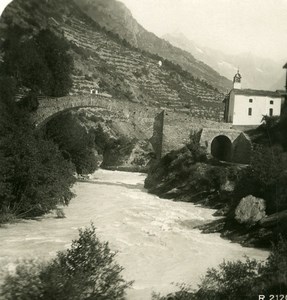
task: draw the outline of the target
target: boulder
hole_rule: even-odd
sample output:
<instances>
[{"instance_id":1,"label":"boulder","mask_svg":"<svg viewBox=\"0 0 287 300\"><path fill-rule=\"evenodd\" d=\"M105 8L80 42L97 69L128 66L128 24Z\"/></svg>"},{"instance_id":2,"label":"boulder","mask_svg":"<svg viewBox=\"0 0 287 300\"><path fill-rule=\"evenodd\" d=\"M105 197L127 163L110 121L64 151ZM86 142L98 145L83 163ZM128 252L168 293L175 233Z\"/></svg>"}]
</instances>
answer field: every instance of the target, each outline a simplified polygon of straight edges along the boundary
<instances>
[{"instance_id":1,"label":"boulder","mask_svg":"<svg viewBox=\"0 0 287 300\"><path fill-rule=\"evenodd\" d=\"M249 196L242 198L239 203L235 210L235 219L241 224L246 224L251 226L254 225L266 216L265 209L266 211L266 205L265 200L249 195Z\"/></svg>"}]
</instances>

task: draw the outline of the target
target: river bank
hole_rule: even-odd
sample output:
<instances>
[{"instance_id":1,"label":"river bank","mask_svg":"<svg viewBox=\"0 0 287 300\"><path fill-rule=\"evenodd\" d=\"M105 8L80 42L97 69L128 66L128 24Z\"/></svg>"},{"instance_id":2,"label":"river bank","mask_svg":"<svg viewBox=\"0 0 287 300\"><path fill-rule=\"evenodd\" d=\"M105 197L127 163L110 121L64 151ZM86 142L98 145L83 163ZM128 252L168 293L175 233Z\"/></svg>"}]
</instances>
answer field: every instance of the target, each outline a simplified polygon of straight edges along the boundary
<instances>
[{"instance_id":1,"label":"river bank","mask_svg":"<svg viewBox=\"0 0 287 300\"><path fill-rule=\"evenodd\" d=\"M194 227L206 224L218 218L213 216L215 210L200 207L190 203L168 201L147 193L143 187L146 174L99 170L90 177L91 182L79 182L75 184L74 191L77 195L64 210L66 218L58 219L51 215L46 216L40 220L24 221L20 223L8 225L0 229L1 242L0 247L0 265L2 271L13 270L18 259L23 258L30 258L49 259L55 256L57 251L68 248L72 240L77 237L78 229L89 225L91 220L96 227L99 239L109 241L112 250L118 251L117 260L124 268L123 274L126 279L135 281L134 285L128 292L127 298L131 300L141 299L146 300L151 298L152 291L159 292L166 294L178 288L170 283L190 283L196 287L200 277L205 274L207 268L216 266L224 260L232 260L243 259L244 254L263 261L267 256L268 252L250 248L245 248L239 245L220 238L219 234L202 234L200 230Z\"/></svg>"},{"instance_id":2,"label":"river bank","mask_svg":"<svg viewBox=\"0 0 287 300\"><path fill-rule=\"evenodd\" d=\"M276 153L257 145L254 149L250 165L241 165L219 161L206 154L206 148L199 146L195 136L191 143L180 149L172 151L151 166L145 181L145 187L149 192L162 198L191 203L216 210L214 215L222 218L198 227L205 233L218 233L223 237L247 247L254 247L271 250L272 244L277 244L281 237L286 238L286 226L287 214L285 172L283 160L279 150L277 163L275 164L268 160L270 153ZM274 173L275 178L270 175Z\"/></svg>"}]
</instances>

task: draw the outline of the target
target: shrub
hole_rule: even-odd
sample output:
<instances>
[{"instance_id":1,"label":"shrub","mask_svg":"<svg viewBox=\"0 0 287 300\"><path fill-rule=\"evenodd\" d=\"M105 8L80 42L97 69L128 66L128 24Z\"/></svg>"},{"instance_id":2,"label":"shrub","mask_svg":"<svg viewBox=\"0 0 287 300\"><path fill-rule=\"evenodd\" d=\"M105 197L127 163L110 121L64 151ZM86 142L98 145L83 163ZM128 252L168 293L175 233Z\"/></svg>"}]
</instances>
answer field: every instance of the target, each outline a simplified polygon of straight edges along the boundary
<instances>
[{"instance_id":1,"label":"shrub","mask_svg":"<svg viewBox=\"0 0 287 300\"><path fill-rule=\"evenodd\" d=\"M187 146L188 148L191 152L195 162L205 162L207 159L207 152L205 147L200 146L200 139L202 132L202 130L198 130L200 131L192 131L190 135L190 142Z\"/></svg>"},{"instance_id":2,"label":"shrub","mask_svg":"<svg viewBox=\"0 0 287 300\"><path fill-rule=\"evenodd\" d=\"M126 157L130 155L133 149L136 142L136 139L130 139L127 137L121 135L116 139L110 139L107 144L106 142L105 149L105 150L103 154L103 165L104 167L111 166L117 166L121 165Z\"/></svg>"},{"instance_id":3,"label":"shrub","mask_svg":"<svg viewBox=\"0 0 287 300\"><path fill-rule=\"evenodd\" d=\"M0 148L0 161L2 161L0 172L0 184L1 188L0 195L1 200L0 205L0 212L8 212L14 214L18 217L30 217L39 216L53 210L58 204L67 205L73 196L70 188L75 181L73 174L74 170L71 164L63 159L63 157L57 147L51 142L42 140L24 127L11 135L9 135L2 139L3 144Z\"/></svg>"},{"instance_id":4,"label":"shrub","mask_svg":"<svg viewBox=\"0 0 287 300\"><path fill-rule=\"evenodd\" d=\"M19 85L29 88L35 93L43 93L49 96L66 96L72 87L72 81L71 74L74 66L72 57L69 53L69 43L64 39L59 37L48 29L40 30L39 33L31 38L27 38L31 32L13 25L7 29L7 37L3 45L4 55L3 60L4 60L2 68L4 73L17 79Z\"/></svg>"},{"instance_id":5,"label":"shrub","mask_svg":"<svg viewBox=\"0 0 287 300\"><path fill-rule=\"evenodd\" d=\"M24 109L30 112L36 111L39 105L39 100L38 102L37 94L36 93L32 93L30 92L29 94L24 97L24 98L19 101L18 106L22 109Z\"/></svg>"},{"instance_id":6,"label":"shrub","mask_svg":"<svg viewBox=\"0 0 287 300\"><path fill-rule=\"evenodd\" d=\"M157 295L153 298L156 300L167 300L171 299L182 300L227 300L258 299L258 295L265 295L265 299L269 299L269 295L281 295L287 293L287 240L280 239L279 243L273 247L271 252L265 263L260 262L253 259L247 258L245 262L240 261L230 262L223 262L217 269L213 268L209 269L199 285L197 292L186 285L181 285L179 291L169 295L161 297Z\"/></svg>"},{"instance_id":7,"label":"shrub","mask_svg":"<svg viewBox=\"0 0 287 300\"><path fill-rule=\"evenodd\" d=\"M71 161L75 166L78 174L87 174L92 173L96 170L98 165L94 150L95 146L95 141L94 133L87 131L85 127L80 124L80 118L75 115L71 113L67 113L58 118L52 120L46 125L46 129L45 134L47 138L53 140L59 147L63 154L66 153L66 157L71 160Z\"/></svg>"},{"instance_id":8,"label":"shrub","mask_svg":"<svg viewBox=\"0 0 287 300\"><path fill-rule=\"evenodd\" d=\"M33 217L41 215L48 212L53 209L59 204L64 205L68 204L73 195L69 189L75 181L73 174L74 170L72 165L64 159L58 148L51 142L45 140L34 131L29 121L29 117L17 107L14 100L15 90L15 85L13 80L3 77L0 82L0 100L0 198L0 223L11 221L16 217Z\"/></svg>"},{"instance_id":9,"label":"shrub","mask_svg":"<svg viewBox=\"0 0 287 300\"><path fill-rule=\"evenodd\" d=\"M73 241L70 249L58 253L56 258L47 263L39 263L35 261L25 262L17 266L16 274L6 276L2 289L2 295L5 300L36 300L40 299L47 300L109 300L113 299L118 300L124 299L126 289L132 285L132 282L126 282L121 275L123 268L113 261L116 254L111 251L107 243L100 242L95 233L95 228L92 224L91 227L80 231L78 239Z\"/></svg>"},{"instance_id":10,"label":"shrub","mask_svg":"<svg viewBox=\"0 0 287 300\"><path fill-rule=\"evenodd\" d=\"M185 284L181 284L177 286L179 286L179 290L177 292L168 294L167 296L162 296L159 294L153 293L152 296L152 300L196 300L198 299L195 294L195 290Z\"/></svg>"},{"instance_id":11,"label":"shrub","mask_svg":"<svg viewBox=\"0 0 287 300\"><path fill-rule=\"evenodd\" d=\"M260 146L253 147L254 148L250 166L242 170L238 177L234 193L234 199L236 203L242 198L248 195L252 195L256 197L262 198L267 201L267 212L268 214L283 210L287 208L286 186L287 180L286 167L287 169L287 161L286 156L281 147L277 146L270 147Z\"/></svg>"},{"instance_id":12,"label":"shrub","mask_svg":"<svg viewBox=\"0 0 287 300\"><path fill-rule=\"evenodd\" d=\"M60 219L61 218L65 218L65 214L63 208L59 208L57 207L55 211L56 215L56 218Z\"/></svg>"},{"instance_id":13,"label":"shrub","mask_svg":"<svg viewBox=\"0 0 287 300\"><path fill-rule=\"evenodd\" d=\"M233 262L224 262L219 265L218 269L213 268L208 270L207 273L199 286L199 290L196 295L202 299L212 299L210 296L214 297L213 299L231 299L229 300L238 299L248 299L253 284L252 280L254 280L257 278L259 269L261 264L255 260L247 259L246 262L239 261Z\"/></svg>"}]
</instances>

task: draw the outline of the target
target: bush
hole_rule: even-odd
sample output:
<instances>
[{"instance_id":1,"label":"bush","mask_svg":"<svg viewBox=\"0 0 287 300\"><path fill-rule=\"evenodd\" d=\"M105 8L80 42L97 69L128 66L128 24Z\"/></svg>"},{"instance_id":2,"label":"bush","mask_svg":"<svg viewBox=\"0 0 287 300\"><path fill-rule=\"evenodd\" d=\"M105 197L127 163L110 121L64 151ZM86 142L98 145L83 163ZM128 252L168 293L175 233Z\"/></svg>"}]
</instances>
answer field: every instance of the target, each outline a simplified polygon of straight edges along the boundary
<instances>
[{"instance_id":1,"label":"bush","mask_svg":"<svg viewBox=\"0 0 287 300\"><path fill-rule=\"evenodd\" d=\"M110 139L108 142L105 146L105 150L103 154L103 167L114 166L120 166L123 162L125 158L131 154L132 150L133 149L136 142L136 140L134 139L130 139L127 137L121 135L116 139Z\"/></svg>"},{"instance_id":2,"label":"bush","mask_svg":"<svg viewBox=\"0 0 287 300\"><path fill-rule=\"evenodd\" d=\"M202 299L231 299L229 300L238 299L248 299L251 290L254 283L251 281L256 279L258 275L258 271L260 267L260 263L255 260L246 259L246 262L237 261L235 262L224 262L219 265L218 269L213 268L208 270L207 273L199 286L199 290L196 295Z\"/></svg>"},{"instance_id":3,"label":"bush","mask_svg":"<svg viewBox=\"0 0 287 300\"><path fill-rule=\"evenodd\" d=\"M70 249L58 253L56 258L47 263L40 263L33 261L25 262L19 265L16 270L16 274L6 276L2 289L2 295L5 300L36 300L40 299L47 300L109 300L113 299L118 300L124 299L126 289L132 285L132 282L126 282L120 274L123 268L113 261L116 254L111 251L107 243L100 242L95 233L95 228L92 224L91 227L80 231L78 239L73 241Z\"/></svg>"},{"instance_id":4,"label":"bush","mask_svg":"<svg viewBox=\"0 0 287 300\"><path fill-rule=\"evenodd\" d=\"M19 86L24 86L30 89L37 94L43 93L48 96L66 96L72 87L72 81L71 74L74 66L72 57L68 52L70 47L69 43L63 38L56 35L48 29L40 30L38 34L30 38L31 32L16 26L12 26L7 28L7 37L3 44L4 55L3 59L2 72L17 79Z\"/></svg>"},{"instance_id":5,"label":"bush","mask_svg":"<svg viewBox=\"0 0 287 300\"><path fill-rule=\"evenodd\" d=\"M195 163L196 162L206 162L207 160L207 152L205 147L200 146L200 139L202 131L202 130L198 131L195 131L191 133L190 138L190 143L186 145L191 152Z\"/></svg>"},{"instance_id":6,"label":"bush","mask_svg":"<svg viewBox=\"0 0 287 300\"><path fill-rule=\"evenodd\" d=\"M177 286L179 286L179 290L177 292L168 294L167 296L162 296L159 294L153 293L152 298L152 300L197 300L197 298L195 294L195 290L185 284L181 284Z\"/></svg>"},{"instance_id":7,"label":"bush","mask_svg":"<svg viewBox=\"0 0 287 300\"><path fill-rule=\"evenodd\" d=\"M190 136L190 143L184 147L176 151L172 151L161 158L161 160L155 162L151 167L148 173L148 177L145 181L145 187L150 188L154 186L160 182L164 182L167 178L172 177L176 180L180 182L187 179L194 171L196 168L196 163L201 162L205 162L207 159L206 153L206 149L200 146L199 141L201 132L199 131L197 132L193 132Z\"/></svg>"},{"instance_id":8,"label":"bush","mask_svg":"<svg viewBox=\"0 0 287 300\"><path fill-rule=\"evenodd\" d=\"M11 213L18 217L33 217L42 215L56 208L58 204L67 205L73 196L70 188L75 181L73 174L74 170L71 164L63 159L62 155L58 149L52 142L46 141L35 135L26 127L20 129L16 132L1 139L3 143L0 147L0 160L1 164L0 175L0 184L1 188L0 195L0 213Z\"/></svg>"},{"instance_id":9,"label":"bush","mask_svg":"<svg viewBox=\"0 0 287 300\"><path fill-rule=\"evenodd\" d=\"M95 149L95 138L94 133L87 131L85 127L81 125L80 118L75 115L71 113L67 113L58 118L52 120L46 125L45 132L46 137L56 143L66 158L70 160L75 166L78 174L88 174L93 173L97 169L98 165L94 149Z\"/></svg>"},{"instance_id":10,"label":"bush","mask_svg":"<svg viewBox=\"0 0 287 300\"><path fill-rule=\"evenodd\" d=\"M58 148L51 142L45 140L34 131L30 123L27 115L16 106L13 97L13 91L14 87L7 80L7 85L0 85L0 195L0 221L5 222L11 220L15 217L35 217L46 213L55 208L59 204L64 205L68 204L73 195L70 188L75 181L73 174L74 170L72 164L64 160L62 155ZM0 82L6 82L6 80L0 78Z\"/></svg>"},{"instance_id":11,"label":"bush","mask_svg":"<svg viewBox=\"0 0 287 300\"><path fill-rule=\"evenodd\" d=\"M286 175L287 162L286 153L284 153L281 147L277 146L270 147L260 146L254 146L253 152L250 166L242 170L236 182L236 185L234 193L234 200L237 204L239 200L248 195L253 195L253 196L265 199L267 203L267 213L269 214L286 209L287 209L287 199L286 195L287 173Z\"/></svg>"},{"instance_id":12,"label":"bush","mask_svg":"<svg viewBox=\"0 0 287 300\"><path fill-rule=\"evenodd\" d=\"M197 291L193 290L189 286L182 285L179 291L164 297L156 296L153 299L162 300L167 300L171 299L178 300L229 300L258 299L258 295L265 295L265 299L269 299L269 295L281 295L287 293L287 240L280 239L279 243L273 247L271 252L265 263L259 262L253 259L252 260L247 258L245 262L240 261L232 262L223 262L217 269L213 268L208 270L206 276L202 279Z\"/></svg>"}]
</instances>

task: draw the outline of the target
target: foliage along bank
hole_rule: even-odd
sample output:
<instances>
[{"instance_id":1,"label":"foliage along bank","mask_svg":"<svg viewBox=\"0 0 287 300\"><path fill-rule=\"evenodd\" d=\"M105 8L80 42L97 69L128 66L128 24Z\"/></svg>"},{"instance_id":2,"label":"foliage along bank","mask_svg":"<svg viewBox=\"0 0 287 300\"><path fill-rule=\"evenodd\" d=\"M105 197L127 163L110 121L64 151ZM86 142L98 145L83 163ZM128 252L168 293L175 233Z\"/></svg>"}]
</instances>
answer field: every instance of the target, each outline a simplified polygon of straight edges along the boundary
<instances>
[{"instance_id":1,"label":"foliage along bank","mask_svg":"<svg viewBox=\"0 0 287 300\"><path fill-rule=\"evenodd\" d=\"M60 96L68 91L71 86L71 76L70 71L73 66L66 42L48 30L44 30L35 35L17 27L8 28L9 36L1 46L1 50L4 54L0 69L0 170L0 223L4 223L17 218L28 218L40 216L54 209L59 205L67 205L73 196L70 189L75 181L74 177L75 167L69 160L65 160L58 146L51 141L43 138L34 128L29 119L29 111L37 107L35 100L39 95L51 95ZM16 95L26 91L26 97L17 102Z\"/></svg>"},{"instance_id":2,"label":"foliage along bank","mask_svg":"<svg viewBox=\"0 0 287 300\"><path fill-rule=\"evenodd\" d=\"M53 209L58 205L67 205L73 195L70 189L74 182L74 166L68 161L63 158L62 154L56 145L50 141L44 139L34 131L29 121L27 114L17 107L13 95L13 78L1 78L0 87L0 162L0 222L5 222L15 218L35 217L46 213Z\"/></svg>"},{"instance_id":3,"label":"foliage along bank","mask_svg":"<svg viewBox=\"0 0 287 300\"><path fill-rule=\"evenodd\" d=\"M271 126L269 120L249 134L254 141L254 145L250 165L246 166L239 166L222 163L214 159L208 159L204 148L199 147L198 137L192 137L190 144L177 151L173 151L165 156L150 169L145 186L150 192L166 198L197 203L217 209L215 214L224 217L200 228L205 232L220 232L222 236L241 243L247 246L270 247L272 242L277 242L279 234L286 237L287 211L287 166L286 129L286 117L283 117ZM263 203L263 212L258 207L258 203ZM254 215L250 215L250 211L255 211ZM244 205L244 197L246 202L250 204ZM268 135L273 142L269 142Z\"/></svg>"},{"instance_id":4,"label":"foliage along bank","mask_svg":"<svg viewBox=\"0 0 287 300\"><path fill-rule=\"evenodd\" d=\"M177 292L165 296L157 295L153 295L153 300L235 300L247 299L245 300L271 299L277 295L283 299L287 292L287 241L280 239L277 246L273 246L270 254L265 262L247 258L246 261L225 262L221 263L217 268L212 268L207 270L206 274L202 279L197 289L186 285L182 285Z\"/></svg>"},{"instance_id":5,"label":"foliage along bank","mask_svg":"<svg viewBox=\"0 0 287 300\"><path fill-rule=\"evenodd\" d=\"M1 299L10 300L35 300L39 299L48 300L72 300L76 299L89 300L97 299L108 300L125 300L126 290L131 287L132 282L124 279L121 274L123 268L115 262L115 257L116 253L110 250L108 243L102 242L97 238L93 224L88 228L79 231L79 238L73 241L69 249L59 252L55 258L48 262L40 262L36 260L24 261L17 266L15 274L8 274L5 278L0 291Z\"/></svg>"}]
</instances>

